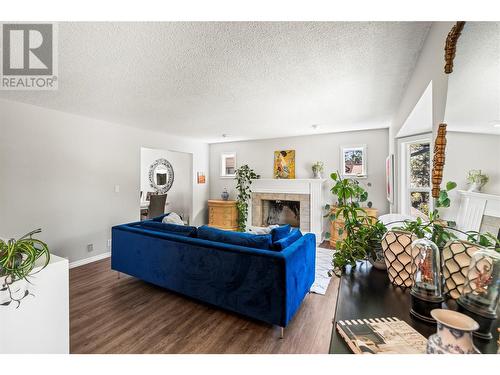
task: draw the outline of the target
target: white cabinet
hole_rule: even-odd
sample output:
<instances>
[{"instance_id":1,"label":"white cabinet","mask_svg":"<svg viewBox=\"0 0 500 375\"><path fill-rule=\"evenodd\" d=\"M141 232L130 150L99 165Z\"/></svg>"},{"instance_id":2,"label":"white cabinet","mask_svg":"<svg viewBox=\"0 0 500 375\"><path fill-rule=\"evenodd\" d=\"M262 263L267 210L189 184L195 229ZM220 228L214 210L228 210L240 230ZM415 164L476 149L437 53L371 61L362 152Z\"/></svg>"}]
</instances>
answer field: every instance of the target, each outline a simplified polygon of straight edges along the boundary
<instances>
[{"instance_id":1,"label":"white cabinet","mask_svg":"<svg viewBox=\"0 0 500 375\"><path fill-rule=\"evenodd\" d=\"M27 284L28 289L31 294L24 298L17 309L17 303L12 303L8 306L0 306L0 354L15 353L54 353L65 354L69 353L69 275L68 260L51 254L51 260L48 266L40 272L34 275L29 279L32 284ZM18 281L11 287L23 291L26 286L24 281ZM4 295L0 295L0 303L4 302ZM40 268L38 264L34 271ZM16 287L17 283L21 283Z\"/></svg>"}]
</instances>

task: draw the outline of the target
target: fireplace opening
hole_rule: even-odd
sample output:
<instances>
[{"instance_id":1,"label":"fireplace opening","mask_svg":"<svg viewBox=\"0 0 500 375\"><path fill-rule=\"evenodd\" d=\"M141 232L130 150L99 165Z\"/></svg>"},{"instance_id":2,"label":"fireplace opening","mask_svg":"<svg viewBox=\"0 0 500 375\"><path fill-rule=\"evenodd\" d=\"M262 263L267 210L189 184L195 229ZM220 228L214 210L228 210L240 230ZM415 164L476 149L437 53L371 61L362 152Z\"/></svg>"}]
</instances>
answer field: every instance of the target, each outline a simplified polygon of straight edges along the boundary
<instances>
[{"instance_id":1,"label":"fireplace opening","mask_svg":"<svg viewBox=\"0 0 500 375\"><path fill-rule=\"evenodd\" d=\"M300 227L300 201L272 200L262 200L263 210L263 220L265 225L273 225L278 224L280 225L289 224L293 227Z\"/></svg>"}]
</instances>

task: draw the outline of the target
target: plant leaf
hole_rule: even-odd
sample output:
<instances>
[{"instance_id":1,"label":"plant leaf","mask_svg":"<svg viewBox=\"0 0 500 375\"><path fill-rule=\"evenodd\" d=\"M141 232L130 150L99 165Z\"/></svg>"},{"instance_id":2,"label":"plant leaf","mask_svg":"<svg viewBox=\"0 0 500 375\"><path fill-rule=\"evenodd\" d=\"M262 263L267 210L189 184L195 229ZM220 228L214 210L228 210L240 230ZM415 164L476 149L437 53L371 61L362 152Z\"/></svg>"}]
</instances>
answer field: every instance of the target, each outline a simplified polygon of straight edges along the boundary
<instances>
[{"instance_id":1,"label":"plant leaf","mask_svg":"<svg viewBox=\"0 0 500 375\"><path fill-rule=\"evenodd\" d=\"M457 185L458 184L452 181L448 181L446 184L446 190L449 191L453 189L454 189Z\"/></svg>"}]
</instances>

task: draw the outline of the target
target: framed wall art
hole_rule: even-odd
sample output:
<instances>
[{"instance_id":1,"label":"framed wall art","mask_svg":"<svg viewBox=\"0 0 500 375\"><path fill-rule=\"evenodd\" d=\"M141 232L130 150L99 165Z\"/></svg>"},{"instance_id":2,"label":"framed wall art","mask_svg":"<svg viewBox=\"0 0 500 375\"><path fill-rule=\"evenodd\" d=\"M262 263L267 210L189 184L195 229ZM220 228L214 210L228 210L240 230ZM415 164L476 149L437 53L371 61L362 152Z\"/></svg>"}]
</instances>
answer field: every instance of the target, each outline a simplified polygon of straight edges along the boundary
<instances>
[{"instance_id":1,"label":"framed wall art","mask_svg":"<svg viewBox=\"0 0 500 375\"><path fill-rule=\"evenodd\" d=\"M340 161L340 171L342 176L346 177L359 178L363 178L367 177L367 160L366 145L360 145L358 146L341 146Z\"/></svg>"},{"instance_id":2,"label":"framed wall art","mask_svg":"<svg viewBox=\"0 0 500 375\"><path fill-rule=\"evenodd\" d=\"M273 174L274 178L279 179L295 179L295 150L284 150L280 151L274 151L274 165Z\"/></svg>"}]
</instances>

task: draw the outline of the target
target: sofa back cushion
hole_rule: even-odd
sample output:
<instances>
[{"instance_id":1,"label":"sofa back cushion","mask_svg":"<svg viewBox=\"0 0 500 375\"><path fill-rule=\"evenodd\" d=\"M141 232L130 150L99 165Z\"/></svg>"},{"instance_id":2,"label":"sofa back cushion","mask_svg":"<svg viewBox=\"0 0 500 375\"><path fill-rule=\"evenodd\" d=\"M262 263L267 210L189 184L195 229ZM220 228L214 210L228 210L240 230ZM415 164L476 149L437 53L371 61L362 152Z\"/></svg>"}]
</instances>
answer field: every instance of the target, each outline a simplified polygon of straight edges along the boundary
<instances>
[{"instance_id":1,"label":"sofa back cushion","mask_svg":"<svg viewBox=\"0 0 500 375\"><path fill-rule=\"evenodd\" d=\"M298 229L293 229L286 237L273 243L273 249L277 251L280 251L284 249L289 246L302 237L302 232Z\"/></svg>"},{"instance_id":2,"label":"sofa back cushion","mask_svg":"<svg viewBox=\"0 0 500 375\"><path fill-rule=\"evenodd\" d=\"M291 228L291 224L287 224L287 225L278 226L278 227L272 229L271 231L272 239L273 243L282 239L288 236L290 232Z\"/></svg>"},{"instance_id":3,"label":"sofa back cushion","mask_svg":"<svg viewBox=\"0 0 500 375\"><path fill-rule=\"evenodd\" d=\"M197 237L197 228L192 226L178 225L159 222L157 221L150 220L139 223L138 226L146 229L164 232L189 237Z\"/></svg>"},{"instance_id":4,"label":"sofa back cushion","mask_svg":"<svg viewBox=\"0 0 500 375\"><path fill-rule=\"evenodd\" d=\"M262 235L258 235L247 233L236 232L218 229L205 225L198 228L198 238L216 242L218 242L247 247L267 250L271 248L272 242L272 238L271 234Z\"/></svg>"}]
</instances>

